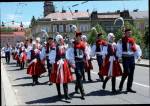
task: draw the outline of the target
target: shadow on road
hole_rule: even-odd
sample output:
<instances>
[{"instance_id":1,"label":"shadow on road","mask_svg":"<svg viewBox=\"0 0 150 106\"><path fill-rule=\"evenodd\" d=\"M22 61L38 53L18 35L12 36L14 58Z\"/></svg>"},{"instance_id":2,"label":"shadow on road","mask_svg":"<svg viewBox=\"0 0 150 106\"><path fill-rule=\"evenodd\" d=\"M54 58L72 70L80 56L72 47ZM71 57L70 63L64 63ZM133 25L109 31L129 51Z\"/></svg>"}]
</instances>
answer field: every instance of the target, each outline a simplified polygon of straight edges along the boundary
<instances>
[{"instance_id":1,"label":"shadow on road","mask_svg":"<svg viewBox=\"0 0 150 106\"><path fill-rule=\"evenodd\" d=\"M96 90L98 91L93 91L85 95L88 96L105 96L110 95L111 96L120 94L124 93L122 94L127 94L127 92L125 91L120 91L122 92L117 91L117 93L112 93L111 91L105 90Z\"/></svg>"},{"instance_id":2,"label":"shadow on road","mask_svg":"<svg viewBox=\"0 0 150 106\"><path fill-rule=\"evenodd\" d=\"M54 103L58 101L59 101L67 103L72 103L70 102L71 101L63 100L57 96L51 96L53 97L48 97L44 98L31 101L26 102L26 104L30 104L43 103Z\"/></svg>"},{"instance_id":3,"label":"shadow on road","mask_svg":"<svg viewBox=\"0 0 150 106\"><path fill-rule=\"evenodd\" d=\"M19 69L7 70L8 71L19 71L20 69L19 67Z\"/></svg>"},{"instance_id":4,"label":"shadow on road","mask_svg":"<svg viewBox=\"0 0 150 106\"><path fill-rule=\"evenodd\" d=\"M14 79L16 80L27 79L32 79L32 77L31 77L27 76L29 77L25 77Z\"/></svg>"},{"instance_id":5,"label":"shadow on road","mask_svg":"<svg viewBox=\"0 0 150 106\"><path fill-rule=\"evenodd\" d=\"M40 83L33 86L34 85L32 84L34 83L26 83L22 84L12 85L13 86L32 86L34 87L35 86L42 85L49 85L47 83L49 82L47 81L44 82L40 82Z\"/></svg>"}]
</instances>

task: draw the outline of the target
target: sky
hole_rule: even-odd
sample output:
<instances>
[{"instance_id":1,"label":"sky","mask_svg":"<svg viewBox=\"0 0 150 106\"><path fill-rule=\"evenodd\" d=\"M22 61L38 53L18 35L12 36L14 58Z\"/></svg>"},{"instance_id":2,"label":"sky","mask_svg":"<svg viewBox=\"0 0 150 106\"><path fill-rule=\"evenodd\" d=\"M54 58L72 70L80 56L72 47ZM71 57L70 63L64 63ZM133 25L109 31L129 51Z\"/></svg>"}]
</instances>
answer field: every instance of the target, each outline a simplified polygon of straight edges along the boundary
<instances>
[{"instance_id":1,"label":"sky","mask_svg":"<svg viewBox=\"0 0 150 106\"><path fill-rule=\"evenodd\" d=\"M81 3L85 1L54 1L55 9L57 11L61 12L61 11L63 7L66 11L70 11L69 9L70 7L72 11L76 10L81 11L87 11L87 8L91 13L93 10L97 10L99 12L113 12L117 10L121 10L128 9L129 11L133 11L135 9L139 9L139 11L148 11L148 6L149 8L148 1L148 0L111 0L109 1L89 1L83 4ZM0 12L1 22L3 21L4 23L8 25L8 24L11 25L13 20L17 23L15 24L20 24L21 21L25 27L28 27L32 18L32 16L35 16L36 20L38 18L42 18L43 16L43 11L44 1L42 2L38 1L40 2L1 2L0 5ZM76 4L80 4L78 6L72 7L72 6Z\"/></svg>"}]
</instances>

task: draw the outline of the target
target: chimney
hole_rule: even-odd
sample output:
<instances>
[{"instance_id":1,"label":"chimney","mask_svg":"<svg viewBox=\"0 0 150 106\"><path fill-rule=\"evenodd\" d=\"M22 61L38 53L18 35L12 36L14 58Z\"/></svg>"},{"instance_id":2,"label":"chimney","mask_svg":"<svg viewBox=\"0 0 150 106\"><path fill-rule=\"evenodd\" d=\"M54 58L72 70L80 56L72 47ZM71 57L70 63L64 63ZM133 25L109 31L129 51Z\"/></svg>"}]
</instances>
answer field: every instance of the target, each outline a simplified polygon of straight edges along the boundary
<instances>
[{"instance_id":1,"label":"chimney","mask_svg":"<svg viewBox=\"0 0 150 106\"><path fill-rule=\"evenodd\" d=\"M62 10L62 13L66 13L66 10Z\"/></svg>"},{"instance_id":2,"label":"chimney","mask_svg":"<svg viewBox=\"0 0 150 106\"><path fill-rule=\"evenodd\" d=\"M77 11L79 10L75 10L75 13L79 12Z\"/></svg>"}]
</instances>

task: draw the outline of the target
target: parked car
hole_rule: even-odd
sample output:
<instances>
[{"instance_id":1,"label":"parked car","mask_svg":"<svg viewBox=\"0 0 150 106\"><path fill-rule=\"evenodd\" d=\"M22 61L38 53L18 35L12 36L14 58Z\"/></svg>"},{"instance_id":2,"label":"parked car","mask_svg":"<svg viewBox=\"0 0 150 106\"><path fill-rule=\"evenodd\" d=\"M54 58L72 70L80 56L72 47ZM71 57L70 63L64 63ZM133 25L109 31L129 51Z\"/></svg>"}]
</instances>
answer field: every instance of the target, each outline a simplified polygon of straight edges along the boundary
<instances>
[{"instance_id":1,"label":"parked car","mask_svg":"<svg viewBox=\"0 0 150 106\"><path fill-rule=\"evenodd\" d=\"M5 58L5 50L4 52L5 47L4 46L1 50L1 58Z\"/></svg>"}]
</instances>

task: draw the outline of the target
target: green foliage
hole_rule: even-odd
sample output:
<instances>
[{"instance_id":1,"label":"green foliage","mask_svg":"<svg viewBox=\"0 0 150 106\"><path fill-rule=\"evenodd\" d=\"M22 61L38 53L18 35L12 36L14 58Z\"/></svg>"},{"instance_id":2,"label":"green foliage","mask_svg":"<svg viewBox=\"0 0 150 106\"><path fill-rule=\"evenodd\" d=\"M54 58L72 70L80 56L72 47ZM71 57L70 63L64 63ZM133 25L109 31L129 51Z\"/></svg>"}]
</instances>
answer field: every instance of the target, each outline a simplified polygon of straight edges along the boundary
<instances>
[{"instance_id":1,"label":"green foliage","mask_svg":"<svg viewBox=\"0 0 150 106\"><path fill-rule=\"evenodd\" d=\"M142 36L139 30L133 25L127 21L126 20L124 28L125 27L126 28L130 28L132 31L132 35L131 36L135 39L137 44L141 45L142 40ZM121 28L120 27L116 33L115 32L116 40L117 42L120 38L121 40L121 38L123 34L123 32Z\"/></svg>"},{"instance_id":2,"label":"green foliage","mask_svg":"<svg viewBox=\"0 0 150 106\"><path fill-rule=\"evenodd\" d=\"M88 38L88 43L90 44L94 44L96 40L97 34L99 33L103 33L102 38L102 39L106 39L107 37L106 33L103 29L101 25L97 24L96 26L92 28L88 35L89 35Z\"/></svg>"},{"instance_id":3,"label":"green foliage","mask_svg":"<svg viewBox=\"0 0 150 106\"><path fill-rule=\"evenodd\" d=\"M13 32L18 30L16 29L15 29L8 27L3 27L5 28L1 28L1 32Z\"/></svg>"},{"instance_id":4,"label":"green foliage","mask_svg":"<svg viewBox=\"0 0 150 106\"><path fill-rule=\"evenodd\" d=\"M145 28L145 31L143 39L144 41L145 47L148 47L149 45L149 26Z\"/></svg>"},{"instance_id":5,"label":"green foliage","mask_svg":"<svg viewBox=\"0 0 150 106\"><path fill-rule=\"evenodd\" d=\"M31 20L31 24L30 27L32 27L36 22L36 20L34 16L33 16Z\"/></svg>"},{"instance_id":6,"label":"green foliage","mask_svg":"<svg viewBox=\"0 0 150 106\"><path fill-rule=\"evenodd\" d=\"M96 42L97 30L94 28L92 28L89 34L88 39L88 43L90 44L94 44L95 40Z\"/></svg>"}]
</instances>

